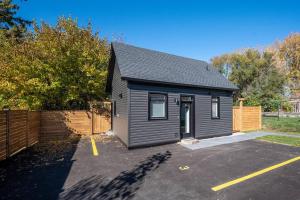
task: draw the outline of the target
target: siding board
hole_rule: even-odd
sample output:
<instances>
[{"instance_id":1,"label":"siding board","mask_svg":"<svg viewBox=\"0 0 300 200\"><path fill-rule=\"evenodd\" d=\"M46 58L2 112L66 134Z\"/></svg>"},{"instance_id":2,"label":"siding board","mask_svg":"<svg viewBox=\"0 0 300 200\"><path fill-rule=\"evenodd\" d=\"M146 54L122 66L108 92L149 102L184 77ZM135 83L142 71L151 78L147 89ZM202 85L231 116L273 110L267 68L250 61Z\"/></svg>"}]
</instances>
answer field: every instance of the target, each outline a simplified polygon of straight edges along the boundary
<instances>
[{"instance_id":1,"label":"siding board","mask_svg":"<svg viewBox=\"0 0 300 200\"><path fill-rule=\"evenodd\" d=\"M195 138L201 138L218 135L228 135L232 134L232 92L226 91L180 87L157 85L133 82L129 82L128 87L130 91L129 114L130 121L129 122L129 147L160 143L180 140L180 130L179 126L180 114L180 105L176 105L175 99L180 99L180 95L193 95L195 99ZM148 120L148 92L164 92L168 94L168 120ZM213 95L220 96L220 119L211 119L211 96Z\"/></svg>"},{"instance_id":2,"label":"siding board","mask_svg":"<svg viewBox=\"0 0 300 200\"><path fill-rule=\"evenodd\" d=\"M113 115L113 127L112 127L114 134L116 134L127 146L128 144L128 92L127 81L121 79L121 77L118 65L116 60L113 73L112 88L112 100L117 102L116 103L116 116ZM122 98L121 99L120 94L122 94Z\"/></svg>"}]
</instances>

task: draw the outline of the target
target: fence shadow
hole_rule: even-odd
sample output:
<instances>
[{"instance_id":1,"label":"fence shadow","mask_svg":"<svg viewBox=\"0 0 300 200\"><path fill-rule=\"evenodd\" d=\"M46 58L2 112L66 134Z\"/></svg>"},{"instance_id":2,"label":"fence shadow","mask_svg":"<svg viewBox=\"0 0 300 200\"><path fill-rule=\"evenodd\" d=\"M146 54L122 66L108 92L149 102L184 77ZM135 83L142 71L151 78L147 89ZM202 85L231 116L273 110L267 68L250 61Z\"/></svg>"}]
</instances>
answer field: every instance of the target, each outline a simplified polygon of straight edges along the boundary
<instances>
[{"instance_id":1,"label":"fence shadow","mask_svg":"<svg viewBox=\"0 0 300 200\"><path fill-rule=\"evenodd\" d=\"M78 143L80 139L80 136L75 136L64 141L59 141L35 145L4 161L0 162L0 199L57 199L58 195L62 192L62 188L69 174L71 167L75 161L71 159L77 148Z\"/></svg>"},{"instance_id":2,"label":"fence shadow","mask_svg":"<svg viewBox=\"0 0 300 200\"><path fill-rule=\"evenodd\" d=\"M157 169L159 166L170 158L172 154L168 150L164 153L158 153L148 158L139 164L131 170L122 172L116 177L112 180L108 180L104 177L100 175L90 177L86 179L80 181L76 184L62 193L58 199L64 200L69 199L78 199L82 200L87 199L97 199L106 200L121 199L128 200L133 198L140 186L143 182L145 177L150 173Z\"/></svg>"}]
</instances>

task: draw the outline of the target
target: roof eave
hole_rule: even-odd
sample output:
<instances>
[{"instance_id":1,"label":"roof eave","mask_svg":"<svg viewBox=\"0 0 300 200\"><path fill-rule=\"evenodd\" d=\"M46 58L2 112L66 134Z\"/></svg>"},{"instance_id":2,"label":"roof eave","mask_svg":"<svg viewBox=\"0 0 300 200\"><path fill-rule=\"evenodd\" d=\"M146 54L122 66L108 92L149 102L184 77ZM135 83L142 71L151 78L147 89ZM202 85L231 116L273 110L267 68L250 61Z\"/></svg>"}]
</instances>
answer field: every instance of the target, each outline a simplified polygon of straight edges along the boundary
<instances>
[{"instance_id":1,"label":"roof eave","mask_svg":"<svg viewBox=\"0 0 300 200\"><path fill-rule=\"evenodd\" d=\"M237 88L218 87L211 86L199 85L186 84L170 82L161 81L151 80L141 79L129 77L123 76L121 78L128 81L140 82L147 83L163 84L166 85L178 86L189 87L198 88L215 89L220 90L233 91L237 91L240 90L236 87Z\"/></svg>"}]
</instances>

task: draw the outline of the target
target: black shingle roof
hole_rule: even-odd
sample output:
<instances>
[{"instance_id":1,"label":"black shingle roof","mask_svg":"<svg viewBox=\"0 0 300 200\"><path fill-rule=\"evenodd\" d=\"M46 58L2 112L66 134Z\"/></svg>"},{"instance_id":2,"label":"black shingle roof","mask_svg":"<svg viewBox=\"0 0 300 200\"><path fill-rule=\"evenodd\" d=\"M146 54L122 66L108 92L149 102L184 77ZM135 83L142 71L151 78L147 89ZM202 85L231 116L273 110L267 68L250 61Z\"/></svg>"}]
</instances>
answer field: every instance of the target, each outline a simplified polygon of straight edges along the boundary
<instances>
[{"instance_id":1,"label":"black shingle roof","mask_svg":"<svg viewBox=\"0 0 300 200\"><path fill-rule=\"evenodd\" d=\"M233 90L239 89L221 74L207 63L203 61L177 56L152 50L137 47L121 43L114 42L112 45L113 50L115 54L115 58L120 70L122 79L137 80L151 82L157 82L177 85L181 85L197 87L216 88L220 89Z\"/></svg>"}]
</instances>

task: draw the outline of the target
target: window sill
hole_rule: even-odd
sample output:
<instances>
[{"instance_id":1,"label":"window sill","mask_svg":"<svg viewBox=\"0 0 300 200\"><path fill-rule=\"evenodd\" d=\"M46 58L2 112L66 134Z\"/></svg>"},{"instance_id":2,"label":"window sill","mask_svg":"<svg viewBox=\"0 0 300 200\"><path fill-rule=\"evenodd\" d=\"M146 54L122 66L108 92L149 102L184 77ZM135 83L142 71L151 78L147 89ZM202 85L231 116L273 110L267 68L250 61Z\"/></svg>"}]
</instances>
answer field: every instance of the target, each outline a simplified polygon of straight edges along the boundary
<instances>
[{"instance_id":1,"label":"window sill","mask_svg":"<svg viewBox=\"0 0 300 200\"><path fill-rule=\"evenodd\" d=\"M168 120L168 118L148 118L148 121L163 120Z\"/></svg>"}]
</instances>

